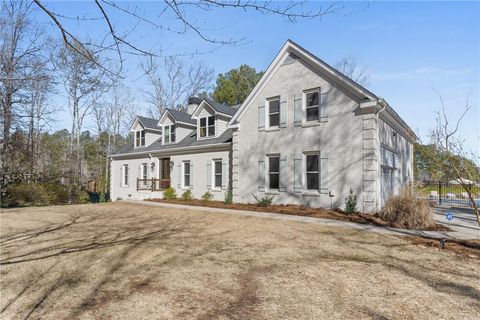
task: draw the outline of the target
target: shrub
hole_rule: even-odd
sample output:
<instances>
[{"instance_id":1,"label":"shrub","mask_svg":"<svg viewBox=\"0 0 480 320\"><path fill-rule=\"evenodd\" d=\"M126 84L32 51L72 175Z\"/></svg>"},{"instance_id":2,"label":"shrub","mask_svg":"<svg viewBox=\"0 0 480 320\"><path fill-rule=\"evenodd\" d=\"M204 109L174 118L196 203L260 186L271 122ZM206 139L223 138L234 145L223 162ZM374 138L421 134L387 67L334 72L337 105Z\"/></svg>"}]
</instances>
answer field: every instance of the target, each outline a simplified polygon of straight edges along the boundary
<instances>
[{"instance_id":1,"label":"shrub","mask_svg":"<svg viewBox=\"0 0 480 320\"><path fill-rule=\"evenodd\" d=\"M211 192L208 191L206 192L201 196L202 200L207 202L212 200L214 196L213 195Z\"/></svg>"},{"instance_id":2,"label":"shrub","mask_svg":"<svg viewBox=\"0 0 480 320\"><path fill-rule=\"evenodd\" d=\"M49 196L49 204L56 205L62 204L66 204L70 202L70 194L68 186L60 184L61 183L48 183L43 185Z\"/></svg>"},{"instance_id":3,"label":"shrub","mask_svg":"<svg viewBox=\"0 0 480 320\"><path fill-rule=\"evenodd\" d=\"M351 188L349 194L345 199L345 212L348 214L352 214L358 210L356 210L357 202L357 196L354 194L352 189Z\"/></svg>"},{"instance_id":4,"label":"shrub","mask_svg":"<svg viewBox=\"0 0 480 320\"><path fill-rule=\"evenodd\" d=\"M181 197L183 201L188 201L192 200L192 193L190 189L187 189L182 195Z\"/></svg>"},{"instance_id":5,"label":"shrub","mask_svg":"<svg viewBox=\"0 0 480 320\"><path fill-rule=\"evenodd\" d=\"M169 187L163 192L163 196L165 200L167 200L176 199L177 197L175 189L173 187Z\"/></svg>"},{"instance_id":6,"label":"shrub","mask_svg":"<svg viewBox=\"0 0 480 320\"><path fill-rule=\"evenodd\" d=\"M104 192L100 192L99 195L99 202L102 203L106 202L106 196Z\"/></svg>"},{"instance_id":7,"label":"shrub","mask_svg":"<svg viewBox=\"0 0 480 320\"><path fill-rule=\"evenodd\" d=\"M418 199L414 196L412 188L404 187L398 195L390 197L378 215L381 218L389 222L398 224L409 229L427 229L435 226L431 208L429 204L426 200Z\"/></svg>"},{"instance_id":8,"label":"shrub","mask_svg":"<svg viewBox=\"0 0 480 320\"><path fill-rule=\"evenodd\" d=\"M232 204L233 202L233 193L230 187L225 193L224 202L224 204Z\"/></svg>"},{"instance_id":9,"label":"shrub","mask_svg":"<svg viewBox=\"0 0 480 320\"><path fill-rule=\"evenodd\" d=\"M254 194L252 194L257 203L257 206L262 207L267 207L271 205L273 201L274 196L268 196L266 195L260 198L259 198Z\"/></svg>"},{"instance_id":10,"label":"shrub","mask_svg":"<svg viewBox=\"0 0 480 320\"><path fill-rule=\"evenodd\" d=\"M88 193L85 191L83 190L78 193L77 202L75 203L82 204L86 204L90 202L90 197Z\"/></svg>"},{"instance_id":11,"label":"shrub","mask_svg":"<svg viewBox=\"0 0 480 320\"><path fill-rule=\"evenodd\" d=\"M48 205L50 200L49 194L43 185L39 184L15 184L13 185L9 185L6 190L5 203L6 206L14 207L18 206L39 205Z\"/></svg>"}]
</instances>

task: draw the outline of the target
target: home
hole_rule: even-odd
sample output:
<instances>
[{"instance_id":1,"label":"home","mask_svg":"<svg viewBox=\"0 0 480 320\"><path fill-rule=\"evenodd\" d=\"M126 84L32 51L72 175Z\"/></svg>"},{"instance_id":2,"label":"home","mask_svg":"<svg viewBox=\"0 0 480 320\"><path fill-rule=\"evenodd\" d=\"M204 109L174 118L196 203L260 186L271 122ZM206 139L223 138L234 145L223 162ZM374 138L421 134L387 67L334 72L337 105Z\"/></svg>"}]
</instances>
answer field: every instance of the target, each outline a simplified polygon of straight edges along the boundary
<instances>
[{"instance_id":1,"label":"home","mask_svg":"<svg viewBox=\"0 0 480 320\"><path fill-rule=\"evenodd\" d=\"M284 45L246 100L240 106L229 106L194 97L189 99L187 113L168 108L159 120L137 117L131 128L135 141L111 155L111 199L140 199L162 197L162 191L172 185L179 195L189 188L195 198L199 198L207 191L211 192L216 200L223 200L226 190L232 190L234 202L254 202L254 196L272 195L276 204L296 204L317 207L343 207L345 198L351 190L358 196L358 210L372 212L381 208L389 196L398 192L402 185L410 183L413 178L413 143L416 139L415 134L386 101L353 81L289 39Z\"/></svg>"}]
</instances>

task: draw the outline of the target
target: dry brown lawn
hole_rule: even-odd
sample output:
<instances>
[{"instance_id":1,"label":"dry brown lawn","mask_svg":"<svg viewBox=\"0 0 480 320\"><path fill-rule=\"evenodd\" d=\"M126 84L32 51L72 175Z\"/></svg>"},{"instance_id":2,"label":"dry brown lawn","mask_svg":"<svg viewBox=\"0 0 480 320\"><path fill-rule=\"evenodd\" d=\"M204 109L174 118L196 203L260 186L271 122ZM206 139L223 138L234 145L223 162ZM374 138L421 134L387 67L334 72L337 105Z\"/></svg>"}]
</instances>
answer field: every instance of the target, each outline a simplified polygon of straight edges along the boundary
<instances>
[{"instance_id":1,"label":"dry brown lawn","mask_svg":"<svg viewBox=\"0 0 480 320\"><path fill-rule=\"evenodd\" d=\"M0 318L7 319L350 319L480 319L480 261L433 248L417 246L397 237L319 225L204 212L197 210L171 209L117 202L108 204L30 208L4 210L1 214L0 262L1 290Z\"/></svg>"}]
</instances>

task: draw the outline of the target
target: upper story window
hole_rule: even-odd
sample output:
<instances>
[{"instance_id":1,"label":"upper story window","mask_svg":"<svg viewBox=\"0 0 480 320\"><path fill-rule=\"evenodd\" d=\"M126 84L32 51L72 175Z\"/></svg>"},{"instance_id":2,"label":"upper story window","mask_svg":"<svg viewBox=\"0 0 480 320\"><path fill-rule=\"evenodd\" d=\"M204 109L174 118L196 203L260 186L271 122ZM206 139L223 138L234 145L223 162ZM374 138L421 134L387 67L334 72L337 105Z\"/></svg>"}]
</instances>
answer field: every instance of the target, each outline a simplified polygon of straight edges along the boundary
<instances>
[{"instance_id":1,"label":"upper story window","mask_svg":"<svg viewBox=\"0 0 480 320\"><path fill-rule=\"evenodd\" d=\"M271 127L279 126L280 118L280 97L276 97L276 98L269 99L267 104L268 106L268 111L267 109L268 115L268 125Z\"/></svg>"},{"instance_id":2,"label":"upper story window","mask_svg":"<svg viewBox=\"0 0 480 320\"><path fill-rule=\"evenodd\" d=\"M176 140L176 129L175 125L171 124L173 125L166 125L165 124L163 133L164 135L164 143L174 143Z\"/></svg>"},{"instance_id":3,"label":"upper story window","mask_svg":"<svg viewBox=\"0 0 480 320\"><path fill-rule=\"evenodd\" d=\"M315 91L306 92L305 94L306 102L306 121L318 121L319 119L319 109L320 105L319 100L319 90L315 90Z\"/></svg>"},{"instance_id":4,"label":"upper story window","mask_svg":"<svg viewBox=\"0 0 480 320\"><path fill-rule=\"evenodd\" d=\"M138 130L140 131L136 131L135 136L135 147L140 147L145 146L145 131L143 130Z\"/></svg>"},{"instance_id":5,"label":"upper story window","mask_svg":"<svg viewBox=\"0 0 480 320\"><path fill-rule=\"evenodd\" d=\"M215 116L208 116L210 117L206 117L200 118L200 124L199 131L200 137L211 137L215 136Z\"/></svg>"}]
</instances>

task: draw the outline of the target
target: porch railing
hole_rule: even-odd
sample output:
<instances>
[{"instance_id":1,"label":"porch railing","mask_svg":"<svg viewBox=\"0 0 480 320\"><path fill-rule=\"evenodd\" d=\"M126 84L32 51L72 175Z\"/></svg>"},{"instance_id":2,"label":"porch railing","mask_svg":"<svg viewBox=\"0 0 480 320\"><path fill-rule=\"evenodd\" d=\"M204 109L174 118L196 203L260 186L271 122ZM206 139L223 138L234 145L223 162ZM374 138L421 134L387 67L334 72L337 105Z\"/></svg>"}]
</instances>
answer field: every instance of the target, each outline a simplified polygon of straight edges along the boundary
<instances>
[{"instance_id":1,"label":"porch railing","mask_svg":"<svg viewBox=\"0 0 480 320\"><path fill-rule=\"evenodd\" d=\"M143 190L146 191L162 191L166 189L171 186L170 185L171 179L159 179L155 178L147 179L143 179L137 178L137 182L136 186L137 191Z\"/></svg>"}]
</instances>

